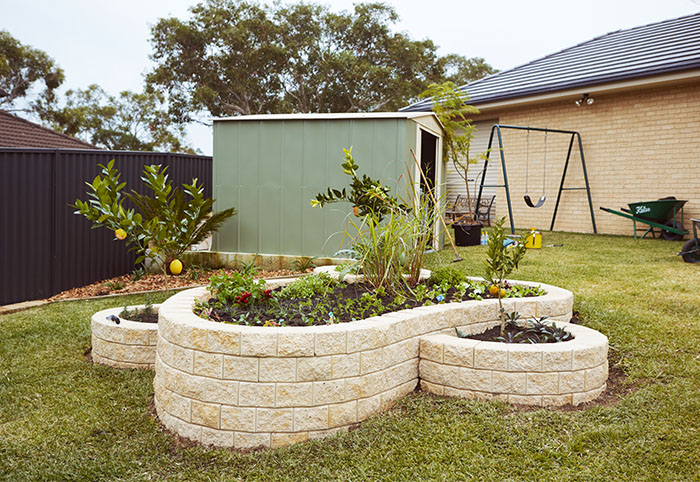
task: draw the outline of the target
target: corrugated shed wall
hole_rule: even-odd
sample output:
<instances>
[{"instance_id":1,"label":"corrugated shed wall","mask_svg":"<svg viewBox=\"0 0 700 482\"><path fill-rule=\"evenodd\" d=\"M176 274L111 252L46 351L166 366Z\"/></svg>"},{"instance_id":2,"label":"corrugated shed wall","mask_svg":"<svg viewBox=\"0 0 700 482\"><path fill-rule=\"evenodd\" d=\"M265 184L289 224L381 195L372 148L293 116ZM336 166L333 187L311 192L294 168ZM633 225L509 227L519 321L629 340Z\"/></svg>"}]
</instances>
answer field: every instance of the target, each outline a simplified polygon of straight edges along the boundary
<instances>
[{"instance_id":1,"label":"corrugated shed wall","mask_svg":"<svg viewBox=\"0 0 700 482\"><path fill-rule=\"evenodd\" d=\"M140 177L144 164L167 164L173 184L178 186L197 177L205 186L205 194L211 197L211 157L162 153L120 152L81 150L16 149L2 148L0 153L0 271L0 305L48 297L61 291L129 272L134 269L135 253L129 253L123 243L115 242L113 234L104 229L90 229L91 223L82 217L73 214L73 209L68 206L78 198L86 200L86 181L91 181L99 172L98 164L104 164L115 158L115 166L122 174L121 180L127 182L127 189L144 190Z\"/></svg>"}]
</instances>

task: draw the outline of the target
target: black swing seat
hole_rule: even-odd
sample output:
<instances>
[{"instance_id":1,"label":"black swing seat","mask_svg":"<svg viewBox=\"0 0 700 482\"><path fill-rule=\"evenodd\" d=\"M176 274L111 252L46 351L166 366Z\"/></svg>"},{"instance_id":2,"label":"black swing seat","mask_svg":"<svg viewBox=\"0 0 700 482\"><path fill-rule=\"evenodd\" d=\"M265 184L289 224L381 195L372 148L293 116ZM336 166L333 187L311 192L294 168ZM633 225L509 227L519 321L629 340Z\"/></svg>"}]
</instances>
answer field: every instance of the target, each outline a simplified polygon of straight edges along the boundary
<instances>
[{"instance_id":1,"label":"black swing seat","mask_svg":"<svg viewBox=\"0 0 700 482\"><path fill-rule=\"evenodd\" d=\"M532 208L537 208L541 207L544 203L546 199L546 195L542 195L536 204L532 202L530 196L526 194L525 196L524 194L524 199L527 205Z\"/></svg>"}]
</instances>

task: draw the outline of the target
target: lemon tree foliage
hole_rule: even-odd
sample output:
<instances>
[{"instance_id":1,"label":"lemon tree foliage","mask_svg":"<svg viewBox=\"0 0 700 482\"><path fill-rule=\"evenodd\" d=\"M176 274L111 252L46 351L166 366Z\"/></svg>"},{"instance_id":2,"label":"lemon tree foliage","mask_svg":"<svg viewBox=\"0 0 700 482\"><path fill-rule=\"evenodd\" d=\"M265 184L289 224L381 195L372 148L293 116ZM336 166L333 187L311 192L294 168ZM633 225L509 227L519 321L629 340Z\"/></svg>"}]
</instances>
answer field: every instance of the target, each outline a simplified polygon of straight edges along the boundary
<instances>
[{"instance_id":1,"label":"lemon tree foliage","mask_svg":"<svg viewBox=\"0 0 700 482\"><path fill-rule=\"evenodd\" d=\"M302 2L291 4L275 2L270 5L244 0L207 0L192 7L190 19L162 18L152 28L152 58L157 66L147 75L147 83L170 94L170 113L180 122L190 121L195 113L218 116L261 113L393 111L408 104L431 83L450 78L461 84L494 71L481 59L468 59L455 54L445 57L437 55L437 46L430 40L414 41L404 33L392 32L391 27L399 18L393 7L380 3L357 3L352 12L334 12L324 5Z\"/></svg>"},{"instance_id":2,"label":"lemon tree foliage","mask_svg":"<svg viewBox=\"0 0 700 482\"><path fill-rule=\"evenodd\" d=\"M147 254L151 255L164 272L170 262L178 258L189 246L199 243L221 226L224 221L235 214L235 208L230 208L216 213L212 211L214 199L204 197L204 189L195 177L190 184L183 184L182 189L173 188L166 172L168 168L158 165L144 166L142 180L153 195L143 195L133 190L129 193L122 192L127 185L119 180L121 175L115 167L113 159L105 166L100 164L101 172L92 183L88 182L87 201L77 199L74 206L76 214L82 215L93 222L93 228L104 227L114 231L123 230L130 250L138 252L136 263L142 262ZM123 202L128 199L135 207L125 207Z\"/></svg>"}]
</instances>

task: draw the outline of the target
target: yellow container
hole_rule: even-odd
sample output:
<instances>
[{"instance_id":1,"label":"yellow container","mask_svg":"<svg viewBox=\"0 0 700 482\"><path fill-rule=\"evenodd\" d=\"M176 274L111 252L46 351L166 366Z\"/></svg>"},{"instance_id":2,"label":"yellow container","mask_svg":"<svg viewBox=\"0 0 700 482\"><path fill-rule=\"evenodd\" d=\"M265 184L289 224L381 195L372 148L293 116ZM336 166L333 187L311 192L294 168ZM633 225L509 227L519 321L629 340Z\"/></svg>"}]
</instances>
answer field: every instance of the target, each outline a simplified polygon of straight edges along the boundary
<instances>
[{"instance_id":1,"label":"yellow container","mask_svg":"<svg viewBox=\"0 0 700 482\"><path fill-rule=\"evenodd\" d=\"M531 232L527 235L525 244L526 248L530 248L539 249L542 247L542 237L541 233L534 228L531 228Z\"/></svg>"}]
</instances>

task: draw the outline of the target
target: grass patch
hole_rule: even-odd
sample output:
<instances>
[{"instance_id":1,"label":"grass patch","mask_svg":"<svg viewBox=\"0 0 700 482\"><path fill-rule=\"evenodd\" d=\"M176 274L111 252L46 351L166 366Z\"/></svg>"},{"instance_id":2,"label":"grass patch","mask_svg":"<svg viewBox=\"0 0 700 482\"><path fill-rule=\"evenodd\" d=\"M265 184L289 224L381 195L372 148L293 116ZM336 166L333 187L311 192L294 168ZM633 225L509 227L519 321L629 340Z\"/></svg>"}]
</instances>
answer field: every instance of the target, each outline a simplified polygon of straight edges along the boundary
<instances>
[{"instance_id":1,"label":"grass patch","mask_svg":"<svg viewBox=\"0 0 700 482\"><path fill-rule=\"evenodd\" d=\"M183 448L162 431L147 411L152 398L152 372L114 369L87 364L83 355L90 346L90 316L98 310L145 302L145 296L54 304L0 317L0 480L67 480L74 481L169 480L219 481L224 480L411 480L698 480L700 429L700 304L700 266L683 263L676 255L683 243L545 232L545 242L565 246L529 252L514 278L554 284L574 291L577 309L586 324L606 334L631 382L640 386L616 405L571 412L552 410L519 411L500 403L443 399L419 393L407 397L391 412L371 418L351 433L282 449L246 454L197 447ZM485 246L459 249L463 262L452 265L476 277L483 273ZM450 250L429 256L428 268L452 261ZM161 303L165 297L157 294L152 301Z\"/></svg>"}]
</instances>

